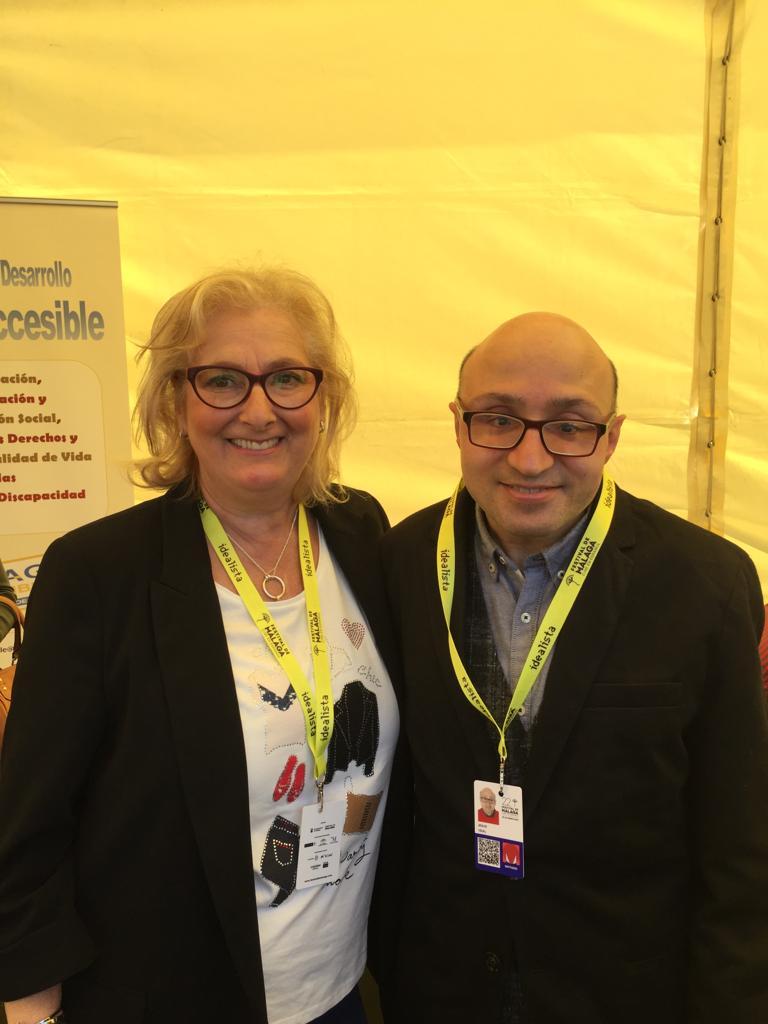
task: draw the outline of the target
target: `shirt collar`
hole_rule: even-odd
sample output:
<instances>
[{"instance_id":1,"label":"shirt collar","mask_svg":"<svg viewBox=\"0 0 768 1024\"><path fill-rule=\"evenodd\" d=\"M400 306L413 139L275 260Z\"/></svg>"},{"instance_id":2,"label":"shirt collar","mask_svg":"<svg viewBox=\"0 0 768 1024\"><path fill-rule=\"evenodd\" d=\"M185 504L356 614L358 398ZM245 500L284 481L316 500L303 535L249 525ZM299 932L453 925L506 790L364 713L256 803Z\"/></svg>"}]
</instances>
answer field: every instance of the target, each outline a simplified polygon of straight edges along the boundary
<instances>
[{"instance_id":1,"label":"shirt collar","mask_svg":"<svg viewBox=\"0 0 768 1024\"><path fill-rule=\"evenodd\" d=\"M505 553L491 532L483 510L476 503L475 512L477 532L483 559L487 565L495 564L508 573L523 577L527 568L543 561L551 578L556 579L562 578L578 541L582 534L591 508L587 510L564 536L542 552L528 556L522 566L518 568L515 564Z\"/></svg>"}]
</instances>

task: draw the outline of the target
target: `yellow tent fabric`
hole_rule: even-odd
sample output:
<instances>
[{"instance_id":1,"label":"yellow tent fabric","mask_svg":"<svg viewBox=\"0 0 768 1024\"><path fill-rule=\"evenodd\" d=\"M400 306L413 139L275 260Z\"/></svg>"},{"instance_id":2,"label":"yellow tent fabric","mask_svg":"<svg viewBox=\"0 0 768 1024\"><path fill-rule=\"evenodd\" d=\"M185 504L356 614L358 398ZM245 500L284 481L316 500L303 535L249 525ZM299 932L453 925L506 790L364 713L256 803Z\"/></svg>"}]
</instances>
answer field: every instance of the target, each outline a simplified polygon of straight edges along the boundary
<instances>
[{"instance_id":1,"label":"yellow tent fabric","mask_svg":"<svg viewBox=\"0 0 768 1024\"><path fill-rule=\"evenodd\" d=\"M768 320L767 315L768 247L768 176L765 169L768 158L768 78L765 61L768 44L768 12L764 3L748 5L744 32L741 77L735 231L729 382L729 428L726 454L725 533L744 547L758 565L765 594L768 590Z\"/></svg>"},{"instance_id":2,"label":"yellow tent fabric","mask_svg":"<svg viewBox=\"0 0 768 1024\"><path fill-rule=\"evenodd\" d=\"M766 74L768 11L755 0L540 0L535 4L441 0L223 0L219 3L100 0L6 0L0 12L0 189L8 195L116 199L119 203L128 344L145 339L156 307L173 291L221 263L284 261L315 277L328 292L355 355L363 416L345 454L344 478L378 493L394 520L448 493L459 470L447 405L462 354L500 322L524 310L551 308L587 325L618 364L622 409L630 416L612 469L620 484L685 516L694 355L707 61L707 25L715 7L739 10L738 168L733 263L724 521L727 533L749 549L768 587L766 392L768 369L764 297L768 237Z\"/></svg>"}]
</instances>

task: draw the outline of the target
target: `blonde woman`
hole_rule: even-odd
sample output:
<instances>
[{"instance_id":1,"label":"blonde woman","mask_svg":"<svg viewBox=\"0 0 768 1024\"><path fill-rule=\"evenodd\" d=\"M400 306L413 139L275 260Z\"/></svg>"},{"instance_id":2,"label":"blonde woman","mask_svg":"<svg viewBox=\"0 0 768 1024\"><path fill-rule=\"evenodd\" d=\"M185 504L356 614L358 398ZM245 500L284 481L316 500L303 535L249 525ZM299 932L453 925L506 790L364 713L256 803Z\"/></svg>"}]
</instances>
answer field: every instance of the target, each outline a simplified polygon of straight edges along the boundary
<instances>
[{"instance_id":1,"label":"blonde woman","mask_svg":"<svg viewBox=\"0 0 768 1024\"><path fill-rule=\"evenodd\" d=\"M164 496L80 529L50 545L34 587L6 742L0 796L0 989L11 1024L17 1021L226 1022L346 1024L365 1020L356 987L366 959L365 927L399 716L382 653L388 625L376 561L376 541L388 522L372 496L336 485L339 445L353 421L354 401L344 352L329 303L313 283L290 270L215 273L177 294L158 312L150 341L136 416L152 456L140 469L147 485L168 488Z\"/></svg>"}]
</instances>

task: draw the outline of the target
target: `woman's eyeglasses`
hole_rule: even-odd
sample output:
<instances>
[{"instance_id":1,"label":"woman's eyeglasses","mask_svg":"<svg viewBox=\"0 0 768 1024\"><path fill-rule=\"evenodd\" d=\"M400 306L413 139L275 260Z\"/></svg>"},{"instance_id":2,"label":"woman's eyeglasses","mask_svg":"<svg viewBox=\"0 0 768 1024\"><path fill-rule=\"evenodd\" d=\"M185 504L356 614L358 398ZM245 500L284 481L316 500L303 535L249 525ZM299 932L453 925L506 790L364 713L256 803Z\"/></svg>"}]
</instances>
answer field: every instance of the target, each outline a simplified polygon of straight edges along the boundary
<instances>
[{"instance_id":1,"label":"woman's eyeglasses","mask_svg":"<svg viewBox=\"0 0 768 1024\"><path fill-rule=\"evenodd\" d=\"M217 409L233 408L247 401L255 385L261 386L270 402L280 409L293 410L298 409L309 403L316 394L323 379L323 370L301 366L290 366L262 374L252 374L243 370L227 367L205 365L189 367L184 375L192 386L196 395L204 404Z\"/></svg>"}]
</instances>

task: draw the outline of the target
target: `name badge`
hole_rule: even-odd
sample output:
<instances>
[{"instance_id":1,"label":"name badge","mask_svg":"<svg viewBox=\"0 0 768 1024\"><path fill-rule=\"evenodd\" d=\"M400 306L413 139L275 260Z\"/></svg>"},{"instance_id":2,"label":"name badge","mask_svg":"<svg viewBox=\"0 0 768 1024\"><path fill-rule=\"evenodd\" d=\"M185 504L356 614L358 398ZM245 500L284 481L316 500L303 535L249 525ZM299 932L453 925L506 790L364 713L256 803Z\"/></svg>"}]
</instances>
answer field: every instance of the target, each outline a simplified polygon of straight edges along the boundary
<instances>
[{"instance_id":1,"label":"name badge","mask_svg":"<svg viewBox=\"0 0 768 1024\"><path fill-rule=\"evenodd\" d=\"M494 782L475 780L473 784L473 823L475 867L480 870L492 872L514 879L524 878L523 805L521 787L506 785L501 790L498 779Z\"/></svg>"},{"instance_id":2,"label":"name badge","mask_svg":"<svg viewBox=\"0 0 768 1024\"><path fill-rule=\"evenodd\" d=\"M346 808L345 803L340 801L330 802L326 801L321 811L319 803L313 803L303 807L300 829L296 889L304 889L333 882L338 878L340 867L340 843Z\"/></svg>"}]
</instances>

